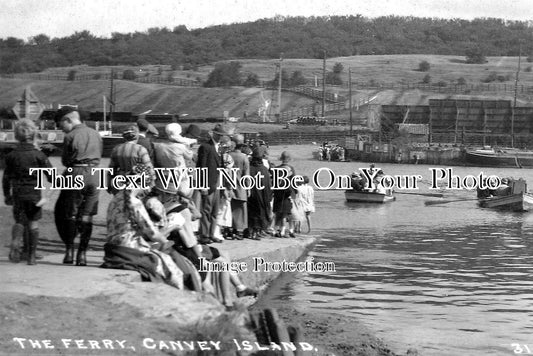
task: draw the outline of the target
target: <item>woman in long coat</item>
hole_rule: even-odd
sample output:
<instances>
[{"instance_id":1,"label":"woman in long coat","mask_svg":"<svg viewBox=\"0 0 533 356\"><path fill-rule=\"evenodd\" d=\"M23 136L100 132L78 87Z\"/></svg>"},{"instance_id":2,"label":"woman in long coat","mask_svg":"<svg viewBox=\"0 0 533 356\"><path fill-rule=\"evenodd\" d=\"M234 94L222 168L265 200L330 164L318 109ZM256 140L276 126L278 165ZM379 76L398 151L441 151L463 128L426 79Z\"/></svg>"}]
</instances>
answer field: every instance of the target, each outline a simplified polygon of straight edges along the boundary
<instances>
[{"instance_id":1,"label":"woman in long coat","mask_svg":"<svg viewBox=\"0 0 533 356\"><path fill-rule=\"evenodd\" d=\"M252 188L250 190L250 195L248 198L248 227L250 231L250 237L254 239L260 239L259 233L268 227L270 218L271 210L270 203L272 199L272 195L270 177L270 173L263 163L263 157L265 153L265 148L261 146L254 148L250 163L250 176L255 177L258 173L263 177L259 181L260 186L264 186L264 189L257 189L257 184Z\"/></svg>"}]
</instances>

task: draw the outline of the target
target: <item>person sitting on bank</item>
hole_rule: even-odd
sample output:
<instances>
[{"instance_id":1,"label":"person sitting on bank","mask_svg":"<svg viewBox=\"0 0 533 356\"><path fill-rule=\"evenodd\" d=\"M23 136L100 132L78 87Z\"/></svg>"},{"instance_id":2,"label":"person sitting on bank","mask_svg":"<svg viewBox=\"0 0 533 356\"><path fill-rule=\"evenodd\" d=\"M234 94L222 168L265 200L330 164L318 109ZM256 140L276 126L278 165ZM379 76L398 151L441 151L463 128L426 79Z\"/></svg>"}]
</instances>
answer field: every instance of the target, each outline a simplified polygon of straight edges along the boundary
<instances>
[{"instance_id":1,"label":"person sitting on bank","mask_svg":"<svg viewBox=\"0 0 533 356\"><path fill-rule=\"evenodd\" d=\"M42 207L47 200L41 195L41 190L37 189L37 175L28 173L30 168L52 168L51 164L46 155L35 147L34 140L38 129L32 120L22 119L17 122L14 132L16 140L20 143L5 158L6 164L2 181L4 196L6 205L13 206L13 214L15 223L12 229L12 241L9 256L9 260L15 263L21 261L23 242L26 229L28 237L25 243L28 252L27 265L36 265L36 251L39 235L39 229L38 222L42 215ZM51 181L51 174L46 174L47 180Z\"/></svg>"},{"instance_id":2,"label":"person sitting on bank","mask_svg":"<svg viewBox=\"0 0 533 356\"><path fill-rule=\"evenodd\" d=\"M231 259L227 253L224 253L213 247L202 244L198 244L197 240L190 240L186 234L182 234L182 228L179 226L171 232L168 239L174 243L172 247L174 253L166 251L173 258L185 274L188 268L183 268L184 263L178 257L184 256L194 267L199 274L198 280L201 281L201 290L214 295L221 303L227 307L232 307L234 303L235 292L232 289L232 285L236 290L236 295L238 298L248 296L257 296L257 291L247 286L241 281L236 272L223 270L222 267L231 265ZM170 216L174 214L181 214L183 206L178 203L168 204L163 207L157 200L150 198L145 205L152 220L155 224L171 219ZM210 265L213 271L208 271ZM195 282L196 278L192 272Z\"/></svg>"},{"instance_id":3,"label":"person sitting on bank","mask_svg":"<svg viewBox=\"0 0 533 356\"><path fill-rule=\"evenodd\" d=\"M172 286L180 289L184 288L183 274L169 254L164 252L173 244L167 238L171 232L183 224L183 220L175 220L173 225L164 226L160 230L153 222L142 200L150 191L146 189L129 189L120 191L114 195L107 208L107 236L104 248L105 253L104 262L100 267L107 268L116 268L136 270L140 272L144 280L163 281ZM131 173L141 174L148 169L137 165Z\"/></svg>"}]
</instances>

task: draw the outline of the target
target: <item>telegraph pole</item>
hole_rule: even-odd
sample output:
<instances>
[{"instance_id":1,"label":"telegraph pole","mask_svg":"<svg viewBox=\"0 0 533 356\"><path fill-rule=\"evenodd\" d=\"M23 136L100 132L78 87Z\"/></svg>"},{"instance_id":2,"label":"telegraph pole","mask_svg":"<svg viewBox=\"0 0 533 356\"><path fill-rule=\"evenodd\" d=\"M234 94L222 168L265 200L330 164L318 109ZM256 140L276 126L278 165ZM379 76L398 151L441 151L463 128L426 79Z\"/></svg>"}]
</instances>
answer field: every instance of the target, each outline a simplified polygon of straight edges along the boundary
<instances>
[{"instance_id":1,"label":"telegraph pole","mask_svg":"<svg viewBox=\"0 0 533 356\"><path fill-rule=\"evenodd\" d=\"M325 108L326 92L325 88L326 78L326 50L324 50L323 53L324 54L323 61L323 80L322 87L323 91L322 106L322 117L325 118Z\"/></svg>"},{"instance_id":2,"label":"telegraph pole","mask_svg":"<svg viewBox=\"0 0 533 356\"><path fill-rule=\"evenodd\" d=\"M277 122L279 123L281 119L281 99L282 79L282 69L283 53L280 54L279 70L279 74L278 93L278 98L277 117Z\"/></svg>"},{"instance_id":3,"label":"telegraph pole","mask_svg":"<svg viewBox=\"0 0 533 356\"><path fill-rule=\"evenodd\" d=\"M110 99L109 97L110 104L109 121L112 122L113 118L114 104L115 100L114 95L114 73L113 69L111 69L110 88ZM108 129L104 127L104 130Z\"/></svg>"},{"instance_id":4,"label":"telegraph pole","mask_svg":"<svg viewBox=\"0 0 533 356\"><path fill-rule=\"evenodd\" d=\"M353 127L352 112L352 84L351 73L351 69L349 66L348 70L349 78L349 103L350 109L349 113L350 123L350 136L352 136Z\"/></svg>"},{"instance_id":5,"label":"telegraph pole","mask_svg":"<svg viewBox=\"0 0 533 356\"><path fill-rule=\"evenodd\" d=\"M511 121L511 147L514 147L514 123L516 107L519 76L520 69L521 63L521 43L520 41L519 48L519 53L518 64L515 81L514 96L513 107Z\"/></svg>"}]
</instances>

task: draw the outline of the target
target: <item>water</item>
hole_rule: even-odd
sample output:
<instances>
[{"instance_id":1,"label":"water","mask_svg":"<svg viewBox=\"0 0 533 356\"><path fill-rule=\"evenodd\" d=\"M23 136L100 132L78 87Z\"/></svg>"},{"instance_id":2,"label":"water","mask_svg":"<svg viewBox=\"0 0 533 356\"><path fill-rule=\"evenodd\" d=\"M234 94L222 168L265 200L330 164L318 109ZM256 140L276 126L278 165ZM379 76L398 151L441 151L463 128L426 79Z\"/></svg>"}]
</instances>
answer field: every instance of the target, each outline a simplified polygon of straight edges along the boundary
<instances>
[{"instance_id":1,"label":"water","mask_svg":"<svg viewBox=\"0 0 533 356\"><path fill-rule=\"evenodd\" d=\"M425 207L424 202L438 200L438 198L410 195L397 195L397 201L383 205L355 204L345 202L341 191L317 191L317 212L313 217L314 226L324 226L333 218L337 227L313 230L324 237L309 254L318 261L334 261L337 272L324 274L315 273L295 274L295 280L286 286L276 298L289 299L310 309L355 316L372 329L396 351L403 352L412 347L418 349L421 355L497 355L512 354L517 344L529 346L533 351L533 279L533 213L500 212L478 208L474 200ZM533 182L532 170L453 167L454 173L460 176L483 173L504 176L524 177L529 183ZM420 174L424 177L417 193L428 193L427 185L431 182L428 166L380 165L388 175ZM453 191L442 190L446 200L475 198L475 192L464 190ZM340 170L346 175L346 166L331 164L333 170Z\"/></svg>"}]
</instances>

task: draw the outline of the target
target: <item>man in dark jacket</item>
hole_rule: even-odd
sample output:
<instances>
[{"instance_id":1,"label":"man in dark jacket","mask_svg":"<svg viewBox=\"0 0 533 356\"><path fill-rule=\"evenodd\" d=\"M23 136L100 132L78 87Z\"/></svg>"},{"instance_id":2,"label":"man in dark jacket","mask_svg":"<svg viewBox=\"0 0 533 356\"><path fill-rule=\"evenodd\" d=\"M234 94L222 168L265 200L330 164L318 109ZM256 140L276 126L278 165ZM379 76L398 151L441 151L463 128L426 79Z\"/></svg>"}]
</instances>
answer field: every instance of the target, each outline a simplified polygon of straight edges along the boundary
<instances>
[{"instance_id":1,"label":"man in dark jacket","mask_svg":"<svg viewBox=\"0 0 533 356\"><path fill-rule=\"evenodd\" d=\"M213 130L209 132L209 139L198 148L198 154L196 167L199 169L203 168L207 168L207 185L208 189L201 190L201 212L202 216L200 220L200 227L199 231L201 240L200 241L208 239L215 242L220 242L224 241L220 237L216 236L217 216L219 209L220 197L221 191L217 189L219 178L219 173L218 169L223 167L221 157L219 153L219 144L221 136L229 135L221 124L217 124Z\"/></svg>"},{"instance_id":2,"label":"man in dark jacket","mask_svg":"<svg viewBox=\"0 0 533 356\"><path fill-rule=\"evenodd\" d=\"M63 264L73 264L74 240L78 232L80 236L80 241L76 259L76 266L86 266L86 253L92 233L92 217L97 214L98 206L98 175L90 173L93 168L99 165L103 150L102 139L97 131L86 126L82 121L79 108L64 106L57 113L55 119L57 124L65 133L63 145L62 164L67 168L63 174L65 181L75 182L81 178L83 184L83 188L73 186L62 189L55 206L54 213L56 226L59 234L66 247L66 251Z\"/></svg>"}]
</instances>

